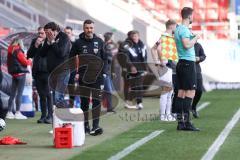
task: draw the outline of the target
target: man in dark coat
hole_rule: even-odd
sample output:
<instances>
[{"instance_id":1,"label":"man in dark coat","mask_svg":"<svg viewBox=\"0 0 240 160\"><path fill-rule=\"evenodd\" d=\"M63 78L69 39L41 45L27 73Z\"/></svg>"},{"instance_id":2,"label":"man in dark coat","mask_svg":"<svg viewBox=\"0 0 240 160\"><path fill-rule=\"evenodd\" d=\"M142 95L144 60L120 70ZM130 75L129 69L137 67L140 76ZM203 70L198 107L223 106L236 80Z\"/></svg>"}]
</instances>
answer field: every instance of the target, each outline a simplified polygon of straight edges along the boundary
<instances>
[{"instance_id":1,"label":"man in dark coat","mask_svg":"<svg viewBox=\"0 0 240 160\"><path fill-rule=\"evenodd\" d=\"M101 101L100 92L103 88L103 79L107 74L107 57L104 53L104 44L103 40L98 37L94 34L94 22L91 20L85 20L83 26L84 32L79 35L79 37L73 45L71 50L70 57L79 56L79 67L81 68L76 68L77 72L76 77L79 81L80 91L82 91L80 95L81 99L81 107L84 112L85 123L85 132L90 134L94 136L99 135L103 133L103 129L99 127L99 120L101 109ZM92 95L92 113L93 125L92 130L90 130L88 114L89 108L89 102Z\"/></svg>"},{"instance_id":2,"label":"man in dark coat","mask_svg":"<svg viewBox=\"0 0 240 160\"><path fill-rule=\"evenodd\" d=\"M32 73L40 99L41 115L40 119L36 122L39 123L48 123L46 124L52 123L52 113L51 98L48 85L48 80L49 74L47 68L47 61L46 56L44 57L41 56L41 52L40 52L46 38L46 35L43 27L39 27L38 30L38 37L33 39L29 49L27 53L27 58L32 58L33 60L33 64Z\"/></svg>"},{"instance_id":3,"label":"man in dark coat","mask_svg":"<svg viewBox=\"0 0 240 160\"><path fill-rule=\"evenodd\" d=\"M199 115L196 109L196 107L201 98L203 90L203 83L201 69L200 63L204 61L206 58L206 56L204 52L203 48L200 43L196 42L194 46L196 58L196 70L197 84L196 91L193 101L192 105L192 109L193 117L195 118L199 118Z\"/></svg>"},{"instance_id":4,"label":"man in dark coat","mask_svg":"<svg viewBox=\"0 0 240 160\"><path fill-rule=\"evenodd\" d=\"M65 33L61 31L59 26L54 22L50 22L44 26L44 30L46 34L46 39L42 48L40 52L42 57L47 57L47 68L48 72L51 76L50 77L54 79L50 84L50 90L51 88L54 92L53 91L54 97L54 104L58 107L66 107L66 102L64 101L64 97L65 89L67 88L69 77L69 68L66 67L61 69L61 73L57 72L56 74L54 71L69 58L70 49L71 47L71 43L68 37Z\"/></svg>"}]
</instances>

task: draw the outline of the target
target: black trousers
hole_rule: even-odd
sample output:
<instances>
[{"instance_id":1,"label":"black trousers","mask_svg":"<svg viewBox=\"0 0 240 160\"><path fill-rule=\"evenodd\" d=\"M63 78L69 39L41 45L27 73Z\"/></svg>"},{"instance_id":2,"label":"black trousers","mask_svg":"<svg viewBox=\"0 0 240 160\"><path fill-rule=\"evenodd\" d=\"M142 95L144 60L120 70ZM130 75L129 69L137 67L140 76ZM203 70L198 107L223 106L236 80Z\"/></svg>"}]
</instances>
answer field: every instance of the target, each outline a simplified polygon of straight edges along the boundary
<instances>
[{"instance_id":1,"label":"black trousers","mask_svg":"<svg viewBox=\"0 0 240 160\"><path fill-rule=\"evenodd\" d=\"M50 92L48 84L48 74L46 73L39 73L33 78L35 78L36 86L40 99L41 114L41 118L52 118L53 111L52 107L51 98Z\"/></svg>"},{"instance_id":2,"label":"black trousers","mask_svg":"<svg viewBox=\"0 0 240 160\"><path fill-rule=\"evenodd\" d=\"M122 71L122 75L124 83L123 86L124 84L123 89L123 93L124 99L125 101L130 100L129 98L129 94L130 86L127 75L127 72L126 71Z\"/></svg>"},{"instance_id":3,"label":"black trousers","mask_svg":"<svg viewBox=\"0 0 240 160\"><path fill-rule=\"evenodd\" d=\"M101 94L100 85L102 84L98 83L92 84L88 84L80 83L79 86L81 103L81 107L84 113L84 116L85 126L88 125L89 125L89 105L91 95L92 97L92 112L93 128L95 128L99 127L99 119L101 111Z\"/></svg>"},{"instance_id":4,"label":"black trousers","mask_svg":"<svg viewBox=\"0 0 240 160\"><path fill-rule=\"evenodd\" d=\"M172 113L177 113L177 109L175 103L176 105L176 101L178 94L178 90L177 79L177 75L175 74L172 75L173 86L174 94L173 92L172 103Z\"/></svg>"},{"instance_id":5,"label":"black trousers","mask_svg":"<svg viewBox=\"0 0 240 160\"><path fill-rule=\"evenodd\" d=\"M67 84L71 85L74 85L75 81L75 77L76 73L75 71L71 73L70 72L69 83ZM69 98L69 104L72 109L74 105L74 102L75 96L70 95Z\"/></svg>"},{"instance_id":6,"label":"black trousers","mask_svg":"<svg viewBox=\"0 0 240 160\"><path fill-rule=\"evenodd\" d=\"M196 112L196 107L200 100L202 95L203 90L203 86L202 77L201 75L197 74L197 79L198 77L197 82L197 87L195 95L193 101L192 106L192 110L195 110Z\"/></svg>"},{"instance_id":7,"label":"black trousers","mask_svg":"<svg viewBox=\"0 0 240 160\"><path fill-rule=\"evenodd\" d=\"M129 98L131 100L136 100L137 104L142 103L143 91L143 78L140 73L131 75L130 76L128 80L130 85Z\"/></svg>"}]
</instances>

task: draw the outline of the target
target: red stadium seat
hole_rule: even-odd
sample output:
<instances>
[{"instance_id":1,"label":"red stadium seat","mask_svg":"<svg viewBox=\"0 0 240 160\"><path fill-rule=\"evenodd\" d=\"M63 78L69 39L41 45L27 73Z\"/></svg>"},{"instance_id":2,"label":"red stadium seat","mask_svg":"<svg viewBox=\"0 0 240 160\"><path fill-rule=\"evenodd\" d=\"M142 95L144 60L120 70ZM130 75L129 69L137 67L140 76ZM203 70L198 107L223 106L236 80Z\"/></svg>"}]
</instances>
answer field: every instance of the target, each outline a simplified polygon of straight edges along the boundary
<instances>
[{"instance_id":1,"label":"red stadium seat","mask_svg":"<svg viewBox=\"0 0 240 160\"><path fill-rule=\"evenodd\" d=\"M194 23L193 30L200 31L203 29L201 26L202 23L208 22L212 23L213 22L228 22L228 18L227 16L228 14L229 0L139 0L140 3L145 9L150 10L154 10L159 13L159 16L154 17L159 21L164 22L168 19L173 19L177 21L181 20L180 13L181 8L186 7L190 7L194 8L194 12L193 16L195 24ZM229 37L229 34L226 28L223 28L226 26L219 26L216 24L212 26L207 25L205 29L209 32L209 38L223 38ZM223 30L227 34L219 33L218 34L218 30Z\"/></svg>"},{"instance_id":2,"label":"red stadium seat","mask_svg":"<svg viewBox=\"0 0 240 160\"><path fill-rule=\"evenodd\" d=\"M179 9L180 5L178 1L174 0L171 0L167 1L167 8L170 9Z\"/></svg>"},{"instance_id":3,"label":"red stadium seat","mask_svg":"<svg viewBox=\"0 0 240 160\"><path fill-rule=\"evenodd\" d=\"M206 8L216 8L214 9L218 8L219 4L218 5L218 0L206 0L206 5L207 3Z\"/></svg>"},{"instance_id":4,"label":"red stadium seat","mask_svg":"<svg viewBox=\"0 0 240 160\"><path fill-rule=\"evenodd\" d=\"M155 4L154 0L140 0L140 2L143 6L144 8L148 9L152 10L150 9L155 9Z\"/></svg>"},{"instance_id":5,"label":"red stadium seat","mask_svg":"<svg viewBox=\"0 0 240 160\"><path fill-rule=\"evenodd\" d=\"M206 12L206 16L205 17L207 22L213 21L217 21L218 19L218 10L216 9L207 9Z\"/></svg>"}]
</instances>

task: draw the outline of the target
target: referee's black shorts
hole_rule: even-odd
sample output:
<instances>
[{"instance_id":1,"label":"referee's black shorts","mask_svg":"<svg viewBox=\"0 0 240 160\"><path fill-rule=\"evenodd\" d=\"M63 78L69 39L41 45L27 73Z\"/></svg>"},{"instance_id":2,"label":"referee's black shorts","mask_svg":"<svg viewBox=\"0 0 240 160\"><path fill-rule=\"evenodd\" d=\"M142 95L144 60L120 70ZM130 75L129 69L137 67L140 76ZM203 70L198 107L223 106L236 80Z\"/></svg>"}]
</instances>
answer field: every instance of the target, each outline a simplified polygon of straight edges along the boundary
<instances>
[{"instance_id":1,"label":"referee's black shorts","mask_svg":"<svg viewBox=\"0 0 240 160\"><path fill-rule=\"evenodd\" d=\"M197 85L196 84L196 69L195 62L193 61L183 60L179 60L179 61L176 68L177 77L178 89L183 90L196 90Z\"/></svg>"}]
</instances>

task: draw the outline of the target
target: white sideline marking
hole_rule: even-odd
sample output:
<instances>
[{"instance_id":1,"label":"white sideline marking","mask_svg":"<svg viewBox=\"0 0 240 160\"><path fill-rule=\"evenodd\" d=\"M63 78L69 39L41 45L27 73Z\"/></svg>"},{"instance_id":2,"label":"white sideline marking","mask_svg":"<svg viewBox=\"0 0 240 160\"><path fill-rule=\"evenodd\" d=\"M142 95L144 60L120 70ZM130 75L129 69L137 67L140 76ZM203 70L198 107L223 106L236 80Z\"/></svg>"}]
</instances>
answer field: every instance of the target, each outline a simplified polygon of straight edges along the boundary
<instances>
[{"instance_id":1,"label":"white sideline marking","mask_svg":"<svg viewBox=\"0 0 240 160\"><path fill-rule=\"evenodd\" d=\"M151 140L163 132L165 131L163 130L159 130L161 131L155 131L150 134L147 136L138 141L124 149L108 159L109 160L119 160L123 158L141 146L147 142ZM197 111L199 111L203 109L209 105L211 103L209 102L206 102L202 103L198 108L197 106Z\"/></svg>"},{"instance_id":2,"label":"white sideline marking","mask_svg":"<svg viewBox=\"0 0 240 160\"><path fill-rule=\"evenodd\" d=\"M220 148L221 146L224 142L226 138L227 138L231 131L238 121L240 117L240 107L238 110L232 118L225 127L224 129L217 138L208 150L201 159L202 160L212 160Z\"/></svg>"},{"instance_id":3,"label":"white sideline marking","mask_svg":"<svg viewBox=\"0 0 240 160\"><path fill-rule=\"evenodd\" d=\"M206 102L202 103L198 108L197 106L197 111L199 111L203 109L209 105L211 103L209 102Z\"/></svg>"},{"instance_id":4,"label":"white sideline marking","mask_svg":"<svg viewBox=\"0 0 240 160\"><path fill-rule=\"evenodd\" d=\"M151 140L156 137L163 132L165 131L163 130L159 130L152 132L152 133L138 141L124 149L108 159L109 160L119 160L121 159L135 150L147 142Z\"/></svg>"}]
</instances>

